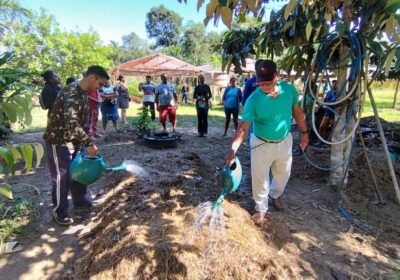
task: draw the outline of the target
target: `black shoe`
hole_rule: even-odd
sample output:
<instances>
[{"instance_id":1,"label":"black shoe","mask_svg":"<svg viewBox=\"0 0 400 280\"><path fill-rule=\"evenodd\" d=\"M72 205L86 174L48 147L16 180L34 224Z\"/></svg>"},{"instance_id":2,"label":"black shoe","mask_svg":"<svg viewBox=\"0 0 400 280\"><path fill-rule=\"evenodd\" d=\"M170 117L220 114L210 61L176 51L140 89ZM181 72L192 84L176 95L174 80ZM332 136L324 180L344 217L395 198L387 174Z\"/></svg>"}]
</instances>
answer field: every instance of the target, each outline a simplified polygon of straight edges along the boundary
<instances>
[{"instance_id":1,"label":"black shoe","mask_svg":"<svg viewBox=\"0 0 400 280\"><path fill-rule=\"evenodd\" d=\"M72 218L71 218L67 215L58 214L55 212L53 212L53 217L54 221L60 225L64 226L68 226L72 224L74 222Z\"/></svg>"},{"instance_id":2,"label":"black shoe","mask_svg":"<svg viewBox=\"0 0 400 280\"><path fill-rule=\"evenodd\" d=\"M200 132L199 137L204 137L204 135L205 134L201 133Z\"/></svg>"},{"instance_id":3,"label":"black shoe","mask_svg":"<svg viewBox=\"0 0 400 280\"><path fill-rule=\"evenodd\" d=\"M79 199L74 201L74 208L81 208L79 209L85 208L89 208L93 206L93 202L92 201L88 196L85 196Z\"/></svg>"}]
</instances>

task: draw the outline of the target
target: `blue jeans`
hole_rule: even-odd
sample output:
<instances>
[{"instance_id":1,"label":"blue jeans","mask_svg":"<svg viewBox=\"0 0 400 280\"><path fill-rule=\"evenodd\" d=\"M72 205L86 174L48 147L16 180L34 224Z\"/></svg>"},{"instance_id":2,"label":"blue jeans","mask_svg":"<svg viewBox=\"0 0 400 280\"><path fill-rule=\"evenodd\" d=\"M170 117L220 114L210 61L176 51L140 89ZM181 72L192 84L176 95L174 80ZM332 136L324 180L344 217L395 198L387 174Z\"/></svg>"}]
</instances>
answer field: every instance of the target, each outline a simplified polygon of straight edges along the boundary
<instances>
[{"instance_id":1,"label":"blue jeans","mask_svg":"<svg viewBox=\"0 0 400 280\"><path fill-rule=\"evenodd\" d=\"M183 92L182 95L182 102L184 102L184 104L187 104L188 97L188 93L187 92Z\"/></svg>"}]
</instances>

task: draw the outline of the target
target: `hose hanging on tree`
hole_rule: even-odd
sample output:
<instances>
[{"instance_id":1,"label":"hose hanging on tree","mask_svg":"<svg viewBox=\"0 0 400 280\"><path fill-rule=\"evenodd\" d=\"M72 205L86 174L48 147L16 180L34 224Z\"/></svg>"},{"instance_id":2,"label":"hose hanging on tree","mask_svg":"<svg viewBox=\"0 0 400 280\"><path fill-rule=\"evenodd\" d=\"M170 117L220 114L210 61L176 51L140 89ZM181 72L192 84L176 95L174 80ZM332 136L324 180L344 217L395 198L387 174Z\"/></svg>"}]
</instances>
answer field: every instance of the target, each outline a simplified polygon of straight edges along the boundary
<instances>
[{"instance_id":1,"label":"hose hanging on tree","mask_svg":"<svg viewBox=\"0 0 400 280\"><path fill-rule=\"evenodd\" d=\"M347 141L353 137L352 141L351 150L353 150L356 132L360 121L365 97L365 93L361 97L359 106L355 101L360 98L357 94L358 88L361 81L361 69L363 57L361 45L358 36L354 32L349 31L342 35L335 33L331 34L327 36L322 40L312 64L311 69L315 71L309 71L305 84L308 91L305 92L304 103L306 102L308 94L312 100L312 107L309 112L311 115L311 126L316 136L324 143L331 145L338 145ZM315 123L315 111L316 105L323 107L334 113L336 118L340 120L345 116L344 124L342 132L346 129L354 117L356 122L351 132L345 137L339 141L333 142L326 140L320 135ZM350 73L336 94L336 102L326 102L318 100L317 94L314 90L313 86L319 79L320 74L324 76L330 86L329 70L341 68L342 67L350 67ZM306 161L316 168L323 170L333 170L345 166L351 158L351 151L348 158L344 159L342 163L335 166L322 167L312 162L305 152L303 152ZM338 50L344 43L349 49L348 54L341 60L335 59L335 55ZM343 117L331 107L337 108L350 103L352 105L350 109ZM351 87L346 93L347 84L352 82ZM350 60L350 64L346 63ZM335 126L339 123L338 121Z\"/></svg>"}]
</instances>

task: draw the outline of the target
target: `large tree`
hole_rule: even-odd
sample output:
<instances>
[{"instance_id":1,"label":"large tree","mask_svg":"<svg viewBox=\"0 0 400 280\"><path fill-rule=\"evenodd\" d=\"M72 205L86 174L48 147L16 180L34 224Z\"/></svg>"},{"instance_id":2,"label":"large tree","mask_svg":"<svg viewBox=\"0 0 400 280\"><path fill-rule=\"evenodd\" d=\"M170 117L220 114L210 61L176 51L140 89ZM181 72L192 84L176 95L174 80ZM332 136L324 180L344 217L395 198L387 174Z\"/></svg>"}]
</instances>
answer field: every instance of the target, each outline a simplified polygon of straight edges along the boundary
<instances>
[{"instance_id":1,"label":"large tree","mask_svg":"<svg viewBox=\"0 0 400 280\"><path fill-rule=\"evenodd\" d=\"M358 122L366 90L370 93L365 76L368 69L368 58L376 56L377 73L383 70L387 73L393 64L397 70L400 66L399 36L400 32L400 16L398 12L400 7L400 1L396 0L332 0L328 1L296 0L291 0L283 8L271 14L268 22L264 22L255 28L232 30L226 34L223 44L223 65L229 69L230 64L234 64L239 71L249 53L258 55L265 54L271 58L282 55L286 55L280 66L289 71L293 68L298 73L310 73L315 75L308 75L309 81L313 81L322 68L328 69L327 64L335 71L339 84L339 88L345 93L337 99L342 104L339 113L340 117L334 130L332 140L335 144L331 148L331 166L336 168L330 172L332 185L340 186L346 183L347 173L346 162L350 157L351 145ZM268 3L273 1L243 0L230 1L222 0L209 0L207 5L204 23L207 24L212 18L216 24L221 19L226 26L230 27L234 18L244 19L250 13L259 18L263 18ZM206 0L198 0L198 9L204 4ZM319 60L314 59L314 55L318 49ZM342 102L348 100L349 95L354 98L350 102ZM396 189L397 195L400 201L400 191ZM388 38L390 42L384 42L383 38ZM358 110L357 115L353 110ZM321 64L321 58L325 64Z\"/></svg>"},{"instance_id":2,"label":"large tree","mask_svg":"<svg viewBox=\"0 0 400 280\"><path fill-rule=\"evenodd\" d=\"M195 65L202 65L208 63L212 52L211 46L206 34L205 28L203 24L199 23L189 22L185 29L183 33L182 38L180 43L182 48L182 53L185 60Z\"/></svg>"},{"instance_id":3,"label":"large tree","mask_svg":"<svg viewBox=\"0 0 400 280\"><path fill-rule=\"evenodd\" d=\"M13 25L14 22L21 20L25 20L29 18L31 14L30 10L27 9L21 6L18 1L14 0L0 0L0 40L4 37L5 33L11 29Z\"/></svg>"},{"instance_id":4,"label":"large tree","mask_svg":"<svg viewBox=\"0 0 400 280\"><path fill-rule=\"evenodd\" d=\"M107 67L111 66L112 62L108 57L110 56L110 48L103 46L99 34L93 31L83 33L62 31L59 27L54 17L47 14L44 9L39 13L35 13L30 21L16 24L14 32L7 34L2 43L19 58L13 61L11 66L15 67L19 67L38 74L48 69L52 69L58 72L64 80L69 76L79 76L89 66L95 64L101 65Z\"/></svg>"},{"instance_id":5,"label":"large tree","mask_svg":"<svg viewBox=\"0 0 400 280\"><path fill-rule=\"evenodd\" d=\"M149 46L148 42L145 40L139 37L135 32L131 32L130 34L122 36L122 46L121 46L123 51L122 58L123 62L142 57L150 53Z\"/></svg>"},{"instance_id":6,"label":"large tree","mask_svg":"<svg viewBox=\"0 0 400 280\"><path fill-rule=\"evenodd\" d=\"M148 34L149 38L154 38L156 41L154 48L159 47L166 47L177 44L179 39L180 29L181 31L182 17L174 11L168 9L161 5L162 6L152 8L147 14L147 19L145 23L146 30Z\"/></svg>"}]
</instances>

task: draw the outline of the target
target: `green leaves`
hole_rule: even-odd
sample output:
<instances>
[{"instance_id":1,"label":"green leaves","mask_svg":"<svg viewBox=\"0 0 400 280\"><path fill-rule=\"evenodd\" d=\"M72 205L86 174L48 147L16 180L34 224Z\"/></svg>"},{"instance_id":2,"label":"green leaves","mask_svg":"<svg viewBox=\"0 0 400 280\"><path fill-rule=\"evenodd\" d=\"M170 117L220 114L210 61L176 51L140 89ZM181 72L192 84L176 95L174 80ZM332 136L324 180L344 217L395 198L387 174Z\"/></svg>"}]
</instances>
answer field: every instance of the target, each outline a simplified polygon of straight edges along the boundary
<instances>
[{"instance_id":1,"label":"green leaves","mask_svg":"<svg viewBox=\"0 0 400 280\"><path fill-rule=\"evenodd\" d=\"M18 150L14 145L7 144L6 146L8 150L12 153L14 161L21 159L22 159L22 155L21 154Z\"/></svg>"},{"instance_id":2,"label":"green leaves","mask_svg":"<svg viewBox=\"0 0 400 280\"><path fill-rule=\"evenodd\" d=\"M36 163L35 168L39 167L44 154L43 146L39 143L32 144L18 144L2 146L0 148L0 157L9 169L11 175L14 176L16 169L16 163L22 159L25 163L25 167L26 173L30 172L32 168L34 150L36 155Z\"/></svg>"},{"instance_id":3,"label":"green leaves","mask_svg":"<svg viewBox=\"0 0 400 280\"><path fill-rule=\"evenodd\" d=\"M222 19L225 25L229 27L231 26L232 20L232 10L230 8L226 7L222 7L220 10Z\"/></svg>"},{"instance_id":4,"label":"green leaves","mask_svg":"<svg viewBox=\"0 0 400 280\"><path fill-rule=\"evenodd\" d=\"M32 106L31 99L32 90L30 85L27 85L24 81L32 76L29 72L16 68L9 68L4 66L11 63L13 63L12 59L17 59L12 53L6 53L1 54L0 57L0 125L5 128L10 123L14 123L19 122L25 125L30 125L32 121L31 110Z\"/></svg>"},{"instance_id":5,"label":"green leaves","mask_svg":"<svg viewBox=\"0 0 400 280\"><path fill-rule=\"evenodd\" d=\"M0 159L5 163L9 170L11 176L14 176L16 171L16 164L20 159L24 160L26 173L30 172L32 168L34 150L36 155L36 163L35 167L37 168L39 167L44 154L43 146L39 143L35 143L33 144L16 144L12 145L8 144L5 146L0 146ZM11 187L8 183L0 186L0 193L12 199L12 194ZM3 171L3 166L4 165L0 164L0 173L4 172Z\"/></svg>"},{"instance_id":6,"label":"green leaves","mask_svg":"<svg viewBox=\"0 0 400 280\"><path fill-rule=\"evenodd\" d=\"M33 155L33 149L31 145L27 144L23 144L19 147L24 160L25 160L25 165L26 173L30 173L28 172L32 169Z\"/></svg>"},{"instance_id":7,"label":"green leaves","mask_svg":"<svg viewBox=\"0 0 400 280\"><path fill-rule=\"evenodd\" d=\"M393 48L388 54L386 59L385 66L385 73L384 71L385 76L387 76L389 72L391 66L396 53L396 49Z\"/></svg>"},{"instance_id":8,"label":"green leaves","mask_svg":"<svg viewBox=\"0 0 400 280\"><path fill-rule=\"evenodd\" d=\"M96 64L106 67L110 67L113 63L111 59L114 54L112 47L104 46L98 33L92 30L87 32L65 31L60 29L57 22L54 17L49 15L43 11L38 13L34 13L30 21L21 23L14 27L13 33L5 37L2 43L5 47L12 50L16 58L8 62L9 68L14 69L20 68L24 69L29 73L35 73L36 78L46 70L51 69L55 71L64 79L71 76L79 76L88 66Z\"/></svg>"},{"instance_id":9,"label":"green leaves","mask_svg":"<svg viewBox=\"0 0 400 280\"><path fill-rule=\"evenodd\" d=\"M14 156L13 158L13 154L8 148L4 147L0 147L0 157L3 159L10 171L11 175L14 175L16 170Z\"/></svg>"},{"instance_id":10,"label":"green leaves","mask_svg":"<svg viewBox=\"0 0 400 280\"><path fill-rule=\"evenodd\" d=\"M42 145L38 143L34 143L36 144L33 144L34 150L35 148L36 158L36 164L35 168L38 168L39 167L44 154L44 149Z\"/></svg>"},{"instance_id":11,"label":"green leaves","mask_svg":"<svg viewBox=\"0 0 400 280\"><path fill-rule=\"evenodd\" d=\"M179 37L179 32L181 28L182 22L182 17L177 13L162 6L152 8L146 15L146 20L145 25L148 36L156 40L154 47L166 47L177 44Z\"/></svg>"},{"instance_id":12,"label":"green leaves","mask_svg":"<svg viewBox=\"0 0 400 280\"><path fill-rule=\"evenodd\" d=\"M293 10L295 6L298 1L296 0L290 0L289 4L286 7L284 13L284 19L287 20L290 14Z\"/></svg>"},{"instance_id":13,"label":"green leaves","mask_svg":"<svg viewBox=\"0 0 400 280\"><path fill-rule=\"evenodd\" d=\"M11 186L10 184L3 184L1 185L0 186L0 194L5 196L6 197L10 199L13 199L13 195L12 191Z\"/></svg>"},{"instance_id":14,"label":"green leaves","mask_svg":"<svg viewBox=\"0 0 400 280\"><path fill-rule=\"evenodd\" d=\"M311 34L313 28L312 27L311 21L310 20L307 24L306 29L306 38L309 42Z\"/></svg>"}]
</instances>

